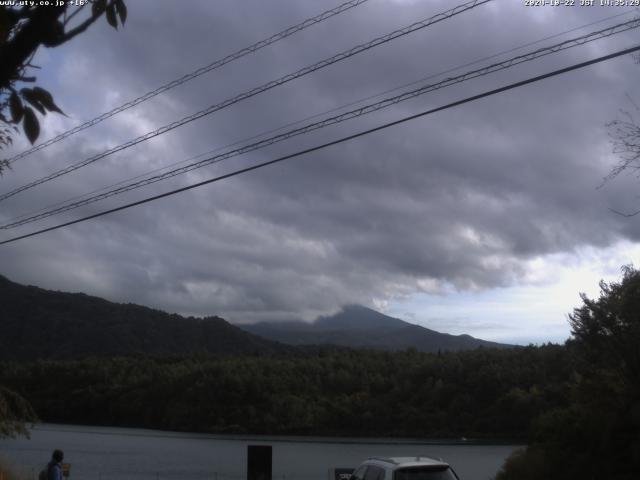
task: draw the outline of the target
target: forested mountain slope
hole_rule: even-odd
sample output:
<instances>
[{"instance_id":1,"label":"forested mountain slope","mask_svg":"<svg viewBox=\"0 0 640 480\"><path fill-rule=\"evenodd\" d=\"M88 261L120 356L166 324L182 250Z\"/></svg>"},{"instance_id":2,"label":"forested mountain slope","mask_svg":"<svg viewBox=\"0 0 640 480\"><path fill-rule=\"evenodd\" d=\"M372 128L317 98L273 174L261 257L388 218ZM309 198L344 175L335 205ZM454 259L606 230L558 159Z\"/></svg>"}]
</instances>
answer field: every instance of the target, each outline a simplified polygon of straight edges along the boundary
<instances>
[{"instance_id":1,"label":"forested mountain slope","mask_svg":"<svg viewBox=\"0 0 640 480\"><path fill-rule=\"evenodd\" d=\"M197 353L216 354L267 354L281 352L287 347L250 334L217 317L198 318L186 317L132 304L120 304L79 293L68 293L45 290L37 287L20 285L0 276L0 360L62 359L95 356L159 355L181 355Z\"/></svg>"},{"instance_id":2,"label":"forested mountain slope","mask_svg":"<svg viewBox=\"0 0 640 480\"><path fill-rule=\"evenodd\" d=\"M423 352L453 351L468 350L480 347L499 348L510 347L507 345L478 339L468 335L451 335L438 332L391 317L362 306L354 305L345 307L335 315L318 318L314 323L296 322L265 322L240 326L248 332L276 341L293 345L330 344L354 348L361 347L392 351L404 350L411 347Z\"/></svg>"}]
</instances>

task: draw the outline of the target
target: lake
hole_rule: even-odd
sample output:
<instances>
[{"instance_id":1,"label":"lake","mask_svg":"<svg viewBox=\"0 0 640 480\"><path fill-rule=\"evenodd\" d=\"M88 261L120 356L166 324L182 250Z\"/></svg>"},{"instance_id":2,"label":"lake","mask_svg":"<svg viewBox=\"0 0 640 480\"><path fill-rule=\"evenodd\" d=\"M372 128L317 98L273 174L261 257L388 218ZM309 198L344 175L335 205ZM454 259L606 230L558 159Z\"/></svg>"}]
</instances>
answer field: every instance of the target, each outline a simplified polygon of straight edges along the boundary
<instances>
[{"instance_id":1,"label":"lake","mask_svg":"<svg viewBox=\"0 0 640 480\"><path fill-rule=\"evenodd\" d=\"M32 428L31 439L0 439L0 455L33 480L49 459L54 448L61 448L65 453L65 462L71 463L70 480L246 480L247 445L273 445L273 480L327 480L329 468L354 467L369 456L428 456L441 458L451 464L462 480L487 480L493 478L506 458L518 446L502 445L472 444L468 442L423 442L414 440L321 438L315 437L277 437L242 435L219 435L193 434L134 429L41 424Z\"/></svg>"}]
</instances>

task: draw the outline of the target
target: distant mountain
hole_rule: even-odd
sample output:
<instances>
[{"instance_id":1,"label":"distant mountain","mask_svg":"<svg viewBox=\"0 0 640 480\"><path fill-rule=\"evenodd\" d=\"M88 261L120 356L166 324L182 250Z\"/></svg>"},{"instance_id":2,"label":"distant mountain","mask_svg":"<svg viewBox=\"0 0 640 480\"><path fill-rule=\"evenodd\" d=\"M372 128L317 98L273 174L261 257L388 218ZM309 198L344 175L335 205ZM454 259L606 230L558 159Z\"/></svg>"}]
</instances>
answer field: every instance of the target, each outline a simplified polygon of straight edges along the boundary
<instances>
[{"instance_id":1,"label":"distant mountain","mask_svg":"<svg viewBox=\"0 0 640 480\"><path fill-rule=\"evenodd\" d=\"M45 290L37 287L20 285L0 276L0 360L66 359L94 356L163 355L182 355L196 353L219 354L267 354L289 351L289 347L252 335L218 317L198 318L180 316L132 304L120 304L79 293L67 293Z\"/></svg>"},{"instance_id":2,"label":"distant mountain","mask_svg":"<svg viewBox=\"0 0 640 480\"><path fill-rule=\"evenodd\" d=\"M268 339L292 345L308 345L329 344L347 347L360 347L392 351L410 348L425 352L468 350L480 347L508 348L510 345L481 340L468 335L452 335L441 333L388 316L374 310L361 306L353 305L344 307L341 311L332 316L320 317L314 323L298 322L264 322L240 326L246 331Z\"/></svg>"}]
</instances>

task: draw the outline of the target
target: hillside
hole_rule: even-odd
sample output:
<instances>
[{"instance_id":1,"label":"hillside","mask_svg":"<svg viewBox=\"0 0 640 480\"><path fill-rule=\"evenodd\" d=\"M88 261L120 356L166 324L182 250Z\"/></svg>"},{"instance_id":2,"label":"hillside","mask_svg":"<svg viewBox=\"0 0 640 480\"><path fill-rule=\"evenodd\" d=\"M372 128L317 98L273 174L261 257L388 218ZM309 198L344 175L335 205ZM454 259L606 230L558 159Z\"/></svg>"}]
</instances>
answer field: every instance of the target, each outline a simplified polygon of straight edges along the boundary
<instances>
[{"instance_id":1,"label":"hillside","mask_svg":"<svg viewBox=\"0 0 640 480\"><path fill-rule=\"evenodd\" d=\"M195 353L220 354L268 354L284 351L287 347L255 336L236 327L218 317L196 318L167 313L138 305L113 303L100 298L78 293L68 293L45 290L37 287L20 285L0 276L0 360L66 359L94 356L161 355L181 355Z\"/></svg>"},{"instance_id":2,"label":"hillside","mask_svg":"<svg viewBox=\"0 0 640 480\"><path fill-rule=\"evenodd\" d=\"M479 339L466 335L455 335L445 334L400 320L361 306L354 305L345 307L334 316L320 317L312 323L300 322L264 322L240 326L247 331L268 339L292 345L330 344L348 347L362 347L393 351L411 348L424 352L453 351L468 350L483 347L505 348L511 346Z\"/></svg>"}]
</instances>

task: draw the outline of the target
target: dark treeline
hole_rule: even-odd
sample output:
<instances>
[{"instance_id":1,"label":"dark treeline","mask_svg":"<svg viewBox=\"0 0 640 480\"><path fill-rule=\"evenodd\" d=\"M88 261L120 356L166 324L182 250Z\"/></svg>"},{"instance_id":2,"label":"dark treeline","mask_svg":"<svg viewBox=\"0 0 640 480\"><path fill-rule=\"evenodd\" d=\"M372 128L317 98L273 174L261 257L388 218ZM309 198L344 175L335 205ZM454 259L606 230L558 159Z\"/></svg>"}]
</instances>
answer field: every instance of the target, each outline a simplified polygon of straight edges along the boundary
<instances>
[{"instance_id":1,"label":"dark treeline","mask_svg":"<svg viewBox=\"0 0 640 480\"><path fill-rule=\"evenodd\" d=\"M393 353L376 351L319 349L313 353L291 355L215 358L205 356L172 359L142 358L91 359L72 361L5 362L0 364L0 383L25 396L44 422L137 427L202 432L380 436L496 438L526 440L532 420L544 412L566 406L573 381L571 355L567 347L548 345L504 350L480 348L474 351L438 354L421 353L411 350Z\"/></svg>"},{"instance_id":2,"label":"dark treeline","mask_svg":"<svg viewBox=\"0 0 640 480\"><path fill-rule=\"evenodd\" d=\"M601 292L599 298L593 300L583 295L583 304L569 316L573 334L566 347L572 351L574 376L569 393L567 406L550 409L535 419L530 430L529 445L526 449L511 456L497 478L501 480L601 480L637 480L640 476L640 272L632 267L624 267L622 281L608 284L601 281Z\"/></svg>"}]
</instances>

